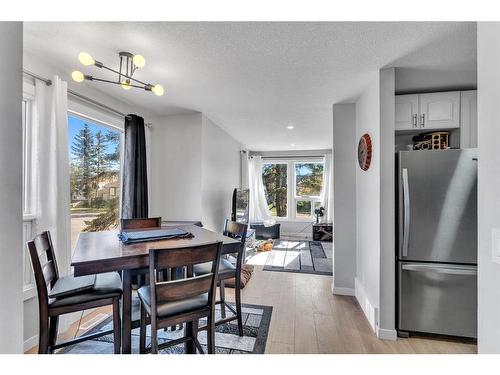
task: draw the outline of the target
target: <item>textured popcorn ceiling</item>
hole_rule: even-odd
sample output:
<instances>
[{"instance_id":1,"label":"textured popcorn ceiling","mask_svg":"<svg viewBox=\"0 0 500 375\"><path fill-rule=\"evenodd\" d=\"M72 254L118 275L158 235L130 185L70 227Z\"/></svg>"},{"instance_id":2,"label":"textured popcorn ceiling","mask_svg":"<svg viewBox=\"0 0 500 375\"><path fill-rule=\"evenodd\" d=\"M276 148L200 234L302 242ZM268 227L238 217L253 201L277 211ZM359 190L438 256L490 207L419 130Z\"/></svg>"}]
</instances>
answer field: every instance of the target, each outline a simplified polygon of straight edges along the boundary
<instances>
[{"instance_id":1,"label":"textured popcorn ceiling","mask_svg":"<svg viewBox=\"0 0 500 375\"><path fill-rule=\"evenodd\" d=\"M86 51L110 66L117 64L116 52L124 50L145 55L147 67L137 72L137 78L164 85L165 94L162 98L137 90L125 91L119 87L86 82L82 85L92 85L122 100L139 105L159 116L194 111L202 112L252 150L284 150L293 148L298 149L320 149L332 147L332 104L355 99L373 77L378 69L389 66L408 68L413 77L428 70L433 73L431 83L439 84L440 77L447 76L447 86L456 76L460 85L475 85L476 67L476 23L384 23L335 22L327 23L183 23L168 22L146 23L129 22L99 23L25 23L24 48L29 54L51 64L67 74L63 79L70 80L70 72L77 68L89 74L107 75L94 67L80 67L77 58L79 52ZM397 79L398 91L409 91L418 79ZM291 132L285 128L289 125L296 127Z\"/></svg>"}]
</instances>

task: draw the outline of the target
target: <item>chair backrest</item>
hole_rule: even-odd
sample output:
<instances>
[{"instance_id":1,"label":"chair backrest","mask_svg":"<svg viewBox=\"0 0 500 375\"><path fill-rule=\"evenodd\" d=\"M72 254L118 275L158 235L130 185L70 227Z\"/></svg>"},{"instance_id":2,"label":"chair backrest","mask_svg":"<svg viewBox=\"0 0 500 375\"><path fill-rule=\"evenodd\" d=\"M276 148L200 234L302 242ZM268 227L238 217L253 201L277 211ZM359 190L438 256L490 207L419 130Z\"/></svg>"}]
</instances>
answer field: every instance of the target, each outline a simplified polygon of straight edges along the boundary
<instances>
[{"instance_id":1,"label":"chair backrest","mask_svg":"<svg viewBox=\"0 0 500 375\"><path fill-rule=\"evenodd\" d=\"M32 263L40 306L48 304L48 287L52 288L55 284L59 277L58 269L53 244L49 232L45 231L38 235L31 241L27 241L27 247Z\"/></svg>"},{"instance_id":2,"label":"chair backrest","mask_svg":"<svg viewBox=\"0 0 500 375\"><path fill-rule=\"evenodd\" d=\"M237 266L241 266L242 261L245 253L245 244L248 226L247 224L237 222L226 219L224 227L223 235L230 237L234 239L239 239L241 243L241 246L238 252L237 261Z\"/></svg>"},{"instance_id":3,"label":"chair backrest","mask_svg":"<svg viewBox=\"0 0 500 375\"><path fill-rule=\"evenodd\" d=\"M208 300L211 307L215 306L215 298L219 265L222 248L222 242L215 242L196 246L189 246L170 249L150 249L149 254L149 265L152 319L156 319L156 305L159 303L176 301L194 297L203 294L208 293ZM207 262L212 262L212 268L210 273L199 276L189 277L184 279L169 281L157 281L157 275L159 270L170 268L189 266Z\"/></svg>"},{"instance_id":4,"label":"chair backrest","mask_svg":"<svg viewBox=\"0 0 500 375\"><path fill-rule=\"evenodd\" d=\"M145 218L125 219L121 219L121 230L139 229L159 227L161 226L161 217L155 217L151 218Z\"/></svg>"}]
</instances>

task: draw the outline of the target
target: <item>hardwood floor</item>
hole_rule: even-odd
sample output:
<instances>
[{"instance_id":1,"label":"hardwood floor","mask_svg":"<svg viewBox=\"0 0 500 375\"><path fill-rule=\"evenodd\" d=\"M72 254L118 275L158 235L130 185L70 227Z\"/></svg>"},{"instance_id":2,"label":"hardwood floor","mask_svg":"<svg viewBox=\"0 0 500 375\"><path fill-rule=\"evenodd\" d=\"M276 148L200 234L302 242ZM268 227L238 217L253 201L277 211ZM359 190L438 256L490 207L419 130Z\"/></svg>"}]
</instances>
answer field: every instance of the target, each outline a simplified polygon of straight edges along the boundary
<instances>
[{"instance_id":1,"label":"hardwood floor","mask_svg":"<svg viewBox=\"0 0 500 375\"><path fill-rule=\"evenodd\" d=\"M262 253L254 257L250 262L255 265L255 271L250 281L242 291L242 299L244 303L273 306L272 318L266 346L266 353L278 354L309 353L360 353L364 354L377 353L423 354L458 353L477 353L477 345L466 342L413 337L395 341L379 340L374 334L359 305L354 297L331 295L331 277L327 276L291 273L263 271L261 265L266 254ZM111 310L100 308L83 318L82 324L99 318L102 313L111 314ZM61 339L83 334L84 330L77 332L78 322L71 326L69 330L60 336ZM234 300L234 290L226 287L226 300ZM37 351L36 347L27 352L32 353Z\"/></svg>"}]
</instances>

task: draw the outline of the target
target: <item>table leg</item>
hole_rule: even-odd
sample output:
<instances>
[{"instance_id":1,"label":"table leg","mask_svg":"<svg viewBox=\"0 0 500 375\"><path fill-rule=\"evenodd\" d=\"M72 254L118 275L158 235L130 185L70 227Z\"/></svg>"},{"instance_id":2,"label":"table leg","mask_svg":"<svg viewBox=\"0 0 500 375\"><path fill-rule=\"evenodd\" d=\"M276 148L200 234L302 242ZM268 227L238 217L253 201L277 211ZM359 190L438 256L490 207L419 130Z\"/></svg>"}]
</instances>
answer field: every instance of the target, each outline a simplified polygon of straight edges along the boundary
<instances>
[{"instance_id":1,"label":"table leg","mask_svg":"<svg viewBox=\"0 0 500 375\"><path fill-rule=\"evenodd\" d=\"M132 272L129 270L124 270L122 277L123 298L122 305L122 354L131 354L131 337L132 303Z\"/></svg>"}]
</instances>

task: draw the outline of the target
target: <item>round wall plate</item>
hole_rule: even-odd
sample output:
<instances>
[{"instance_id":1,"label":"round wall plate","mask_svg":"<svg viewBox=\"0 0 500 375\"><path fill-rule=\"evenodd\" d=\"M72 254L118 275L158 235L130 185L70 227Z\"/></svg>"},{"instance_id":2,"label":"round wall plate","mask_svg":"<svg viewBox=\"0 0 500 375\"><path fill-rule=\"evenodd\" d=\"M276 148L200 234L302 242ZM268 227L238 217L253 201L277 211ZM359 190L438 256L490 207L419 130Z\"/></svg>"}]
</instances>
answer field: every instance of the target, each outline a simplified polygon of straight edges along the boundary
<instances>
[{"instance_id":1,"label":"round wall plate","mask_svg":"<svg viewBox=\"0 0 500 375\"><path fill-rule=\"evenodd\" d=\"M358 144L358 162L361 169L365 171L369 169L371 161L372 155L372 145L371 138L369 134L365 133L361 137Z\"/></svg>"}]
</instances>

